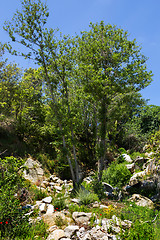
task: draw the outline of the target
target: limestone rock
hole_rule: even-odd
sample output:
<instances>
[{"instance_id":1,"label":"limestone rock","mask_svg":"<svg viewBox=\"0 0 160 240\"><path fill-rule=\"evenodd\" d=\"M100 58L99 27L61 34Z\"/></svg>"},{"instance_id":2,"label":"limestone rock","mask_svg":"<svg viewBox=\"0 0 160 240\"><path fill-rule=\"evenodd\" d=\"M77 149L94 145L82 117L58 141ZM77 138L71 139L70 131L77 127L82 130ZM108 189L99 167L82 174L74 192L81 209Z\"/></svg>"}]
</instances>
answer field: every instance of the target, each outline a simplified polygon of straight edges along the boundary
<instances>
[{"instance_id":1,"label":"limestone rock","mask_svg":"<svg viewBox=\"0 0 160 240\"><path fill-rule=\"evenodd\" d=\"M79 230L79 226L73 225L69 225L71 226L66 227L64 230L66 237L67 237L71 238L74 234L75 236L75 233Z\"/></svg>"},{"instance_id":2,"label":"limestone rock","mask_svg":"<svg viewBox=\"0 0 160 240\"><path fill-rule=\"evenodd\" d=\"M134 172L135 167L135 163L131 163L133 164L126 164L127 169L132 173Z\"/></svg>"},{"instance_id":3,"label":"limestone rock","mask_svg":"<svg viewBox=\"0 0 160 240\"><path fill-rule=\"evenodd\" d=\"M47 197L43 199L42 198L42 202L49 204L52 202L52 197L50 196L48 197Z\"/></svg>"},{"instance_id":4,"label":"limestone rock","mask_svg":"<svg viewBox=\"0 0 160 240\"><path fill-rule=\"evenodd\" d=\"M130 197L129 201L133 201L137 204L136 205L145 207L154 208L154 204L151 200L146 197L142 196L139 194L133 194L131 198Z\"/></svg>"},{"instance_id":5,"label":"limestone rock","mask_svg":"<svg viewBox=\"0 0 160 240\"><path fill-rule=\"evenodd\" d=\"M86 224L87 223L88 225L88 222L90 219L92 215L92 213L78 212L73 212L72 216L75 222L79 224Z\"/></svg>"},{"instance_id":6,"label":"limestone rock","mask_svg":"<svg viewBox=\"0 0 160 240\"><path fill-rule=\"evenodd\" d=\"M47 211L46 214L50 214L54 213L54 206L51 204L50 203L47 207Z\"/></svg>"},{"instance_id":7,"label":"limestone rock","mask_svg":"<svg viewBox=\"0 0 160 240\"><path fill-rule=\"evenodd\" d=\"M102 182L102 184L104 188L104 190L110 193L112 193L114 189L113 188L111 185L105 182Z\"/></svg>"},{"instance_id":8,"label":"limestone rock","mask_svg":"<svg viewBox=\"0 0 160 240\"><path fill-rule=\"evenodd\" d=\"M45 213L47 209L47 205L44 203L43 203L39 205L39 209L41 213Z\"/></svg>"},{"instance_id":9,"label":"limestone rock","mask_svg":"<svg viewBox=\"0 0 160 240\"><path fill-rule=\"evenodd\" d=\"M65 234L64 231L60 229L57 229L51 233L48 237L47 240L59 240L63 238L64 236L65 238Z\"/></svg>"},{"instance_id":10,"label":"limestone rock","mask_svg":"<svg viewBox=\"0 0 160 240\"><path fill-rule=\"evenodd\" d=\"M139 172L133 175L130 179L129 185L132 186L140 182L140 181L146 174L145 170L140 172Z\"/></svg>"},{"instance_id":11,"label":"limestone rock","mask_svg":"<svg viewBox=\"0 0 160 240\"><path fill-rule=\"evenodd\" d=\"M23 174L24 178L31 181L32 182L40 185L41 183L44 179L44 172L42 168L41 169L41 165L38 161L34 161L32 158L28 158L24 165L27 169L24 170Z\"/></svg>"},{"instance_id":12,"label":"limestone rock","mask_svg":"<svg viewBox=\"0 0 160 240\"><path fill-rule=\"evenodd\" d=\"M133 162L129 155L125 154L122 154L122 155L126 162L127 161L128 163L132 163Z\"/></svg>"}]
</instances>

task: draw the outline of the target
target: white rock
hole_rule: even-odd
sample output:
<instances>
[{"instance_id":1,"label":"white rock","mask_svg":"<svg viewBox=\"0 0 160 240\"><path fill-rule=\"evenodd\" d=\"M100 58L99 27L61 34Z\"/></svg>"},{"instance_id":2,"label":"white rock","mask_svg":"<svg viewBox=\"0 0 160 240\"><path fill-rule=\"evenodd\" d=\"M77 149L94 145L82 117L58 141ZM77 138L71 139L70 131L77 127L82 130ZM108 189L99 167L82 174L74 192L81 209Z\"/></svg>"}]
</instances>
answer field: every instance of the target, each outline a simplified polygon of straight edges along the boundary
<instances>
[{"instance_id":1,"label":"white rock","mask_svg":"<svg viewBox=\"0 0 160 240\"><path fill-rule=\"evenodd\" d=\"M150 209L154 208L154 204L151 200L146 197L142 196L139 194L133 194L131 198L127 200L132 201L134 201L136 205L146 207L152 208Z\"/></svg>"},{"instance_id":2,"label":"white rock","mask_svg":"<svg viewBox=\"0 0 160 240\"><path fill-rule=\"evenodd\" d=\"M62 187L58 186L55 185L54 188L58 191L62 191Z\"/></svg>"},{"instance_id":3,"label":"white rock","mask_svg":"<svg viewBox=\"0 0 160 240\"><path fill-rule=\"evenodd\" d=\"M126 162L127 161L128 163L132 163L133 162L129 155L125 154L122 154L122 155Z\"/></svg>"},{"instance_id":4,"label":"white rock","mask_svg":"<svg viewBox=\"0 0 160 240\"><path fill-rule=\"evenodd\" d=\"M65 238L65 234L63 230L59 229L58 229L54 231L48 236L47 240L59 240L63 238Z\"/></svg>"},{"instance_id":5,"label":"white rock","mask_svg":"<svg viewBox=\"0 0 160 240\"><path fill-rule=\"evenodd\" d=\"M39 209L41 213L45 213L47 209L47 205L44 203L43 203L39 205Z\"/></svg>"},{"instance_id":6,"label":"white rock","mask_svg":"<svg viewBox=\"0 0 160 240\"><path fill-rule=\"evenodd\" d=\"M47 208L47 210L46 214L52 214L54 211L54 206L51 204L49 204Z\"/></svg>"},{"instance_id":7,"label":"white rock","mask_svg":"<svg viewBox=\"0 0 160 240\"><path fill-rule=\"evenodd\" d=\"M130 179L129 185L132 186L138 183L142 177L143 178L146 174L146 171L145 170L140 172L139 172L133 175Z\"/></svg>"},{"instance_id":8,"label":"white rock","mask_svg":"<svg viewBox=\"0 0 160 240\"><path fill-rule=\"evenodd\" d=\"M79 226L73 225L69 225L71 226L66 227L64 230L66 237L67 237L71 238L74 234L75 236L75 233L79 230Z\"/></svg>"},{"instance_id":9,"label":"white rock","mask_svg":"<svg viewBox=\"0 0 160 240\"><path fill-rule=\"evenodd\" d=\"M74 198L70 200L72 201L71 202L77 203L78 204L79 203L79 199Z\"/></svg>"},{"instance_id":10,"label":"white rock","mask_svg":"<svg viewBox=\"0 0 160 240\"><path fill-rule=\"evenodd\" d=\"M47 197L43 199L42 198L42 202L50 204L52 201L52 197L50 196L48 197Z\"/></svg>"}]
</instances>

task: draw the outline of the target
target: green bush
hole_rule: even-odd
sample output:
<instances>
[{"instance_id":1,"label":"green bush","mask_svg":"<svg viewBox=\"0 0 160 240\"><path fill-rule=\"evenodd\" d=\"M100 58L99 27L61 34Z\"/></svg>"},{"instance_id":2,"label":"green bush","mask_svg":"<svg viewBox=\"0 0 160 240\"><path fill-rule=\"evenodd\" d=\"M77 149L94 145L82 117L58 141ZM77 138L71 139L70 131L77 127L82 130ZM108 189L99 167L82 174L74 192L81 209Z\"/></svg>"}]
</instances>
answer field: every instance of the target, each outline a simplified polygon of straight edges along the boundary
<instances>
[{"instance_id":1,"label":"green bush","mask_svg":"<svg viewBox=\"0 0 160 240\"><path fill-rule=\"evenodd\" d=\"M90 192L87 190L80 189L77 195L78 200L79 198L79 203L82 205L87 205L94 202L99 200L98 196L97 195L97 194Z\"/></svg>"},{"instance_id":2,"label":"green bush","mask_svg":"<svg viewBox=\"0 0 160 240\"><path fill-rule=\"evenodd\" d=\"M56 198L54 199L53 203L55 210L61 211L62 210L66 208L66 200L62 194L57 194Z\"/></svg>"},{"instance_id":3,"label":"green bush","mask_svg":"<svg viewBox=\"0 0 160 240\"><path fill-rule=\"evenodd\" d=\"M22 239L29 240L33 240L37 235L39 240L46 236L47 236L46 231L46 225L42 222L31 224L29 223L28 218L24 214L28 211L22 208L22 205L25 204L24 197L26 196L19 193L23 193L24 189L28 192L25 181L21 175L19 171L20 167L23 165L24 161L13 157L7 157L4 159L0 159L0 239L7 240L24 240Z\"/></svg>"},{"instance_id":4,"label":"green bush","mask_svg":"<svg viewBox=\"0 0 160 240\"><path fill-rule=\"evenodd\" d=\"M104 193L104 188L102 184L102 183L103 182L98 180L98 175L97 174L93 177L93 181L91 182L91 186L95 194L97 194L100 200L106 197L106 195Z\"/></svg>"},{"instance_id":5,"label":"green bush","mask_svg":"<svg viewBox=\"0 0 160 240\"><path fill-rule=\"evenodd\" d=\"M126 230L125 232L121 232L121 239L133 240L131 239L140 240L142 239L147 240L155 240L156 235L160 234L158 228L157 228L159 220L157 220L157 218L155 222L155 216L157 216L158 213L159 212L152 209L150 209L146 207L137 206L135 203L127 203L127 206L121 210L120 215L120 217L123 221L124 219L132 221L132 225L130 229Z\"/></svg>"},{"instance_id":6,"label":"green bush","mask_svg":"<svg viewBox=\"0 0 160 240\"><path fill-rule=\"evenodd\" d=\"M18 199L15 195L18 191L24 187L23 180L20 174L18 174L19 167L22 165L22 161L17 159L13 157L8 157L4 159L0 159L0 214L0 235L1 239L7 239L9 236L9 239L16 239L14 238L20 236L22 237L26 235L29 229L29 225L28 220L24 215L25 211L22 211L20 199Z\"/></svg>"},{"instance_id":7,"label":"green bush","mask_svg":"<svg viewBox=\"0 0 160 240\"><path fill-rule=\"evenodd\" d=\"M129 179L130 179L131 175L130 171L128 170L124 163L117 164L116 162L112 162L108 168L108 169L103 171L103 173L102 180L110 184L114 187L118 187L120 188L128 183Z\"/></svg>"}]
</instances>

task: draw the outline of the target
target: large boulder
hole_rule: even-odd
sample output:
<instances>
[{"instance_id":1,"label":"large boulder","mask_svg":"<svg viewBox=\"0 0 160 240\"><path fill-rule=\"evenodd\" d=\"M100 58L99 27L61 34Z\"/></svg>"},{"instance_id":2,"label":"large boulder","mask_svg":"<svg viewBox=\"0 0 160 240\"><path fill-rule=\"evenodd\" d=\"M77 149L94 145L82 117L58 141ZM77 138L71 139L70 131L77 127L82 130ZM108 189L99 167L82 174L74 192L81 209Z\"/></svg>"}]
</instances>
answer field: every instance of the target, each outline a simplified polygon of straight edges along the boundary
<instances>
[{"instance_id":1,"label":"large boulder","mask_svg":"<svg viewBox=\"0 0 160 240\"><path fill-rule=\"evenodd\" d=\"M92 213L78 212L73 212L72 216L74 220L77 224L88 224L89 221L92 215Z\"/></svg>"},{"instance_id":2,"label":"large boulder","mask_svg":"<svg viewBox=\"0 0 160 240\"><path fill-rule=\"evenodd\" d=\"M26 168L23 173L24 178L31 181L32 182L38 185L42 184L41 183L44 179L44 172L42 168L40 163L36 160L35 162L32 158L28 158L24 165L25 168L26 166Z\"/></svg>"},{"instance_id":3,"label":"large boulder","mask_svg":"<svg viewBox=\"0 0 160 240\"><path fill-rule=\"evenodd\" d=\"M146 174L146 171L145 170L134 174L130 179L129 184L131 186L135 185L141 181Z\"/></svg>"},{"instance_id":4,"label":"large boulder","mask_svg":"<svg viewBox=\"0 0 160 240\"><path fill-rule=\"evenodd\" d=\"M63 230L61 229L57 229L51 233L48 237L47 240L59 240L63 238L65 238L65 234Z\"/></svg>"},{"instance_id":5,"label":"large boulder","mask_svg":"<svg viewBox=\"0 0 160 240\"><path fill-rule=\"evenodd\" d=\"M111 193L114 191L114 188L109 184L105 182L102 182L102 184L104 188L105 191Z\"/></svg>"},{"instance_id":6,"label":"large boulder","mask_svg":"<svg viewBox=\"0 0 160 240\"><path fill-rule=\"evenodd\" d=\"M146 197L142 196L139 194L133 194L131 198L130 197L129 201L135 202L136 205L145 207L152 208L150 209L154 208L154 204L151 200Z\"/></svg>"},{"instance_id":7,"label":"large boulder","mask_svg":"<svg viewBox=\"0 0 160 240\"><path fill-rule=\"evenodd\" d=\"M75 233L79 230L79 226L75 225L69 225L71 226L67 226L64 230L65 234L66 237L71 238L74 234L75 236Z\"/></svg>"}]
</instances>

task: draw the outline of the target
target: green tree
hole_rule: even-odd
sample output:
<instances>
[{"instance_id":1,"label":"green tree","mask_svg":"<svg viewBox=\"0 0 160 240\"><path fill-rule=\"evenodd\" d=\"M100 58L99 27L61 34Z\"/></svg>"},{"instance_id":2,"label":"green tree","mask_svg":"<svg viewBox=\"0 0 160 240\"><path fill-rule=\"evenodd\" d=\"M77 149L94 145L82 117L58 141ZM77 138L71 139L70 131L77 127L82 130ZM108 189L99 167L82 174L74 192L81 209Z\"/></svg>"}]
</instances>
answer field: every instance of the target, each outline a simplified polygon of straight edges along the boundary
<instances>
[{"instance_id":1,"label":"green tree","mask_svg":"<svg viewBox=\"0 0 160 240\"><path fill-rule=\"evenodd\" d=\"M107 137L109 129L108 130L110 119L110 109L113 103L118 104L122 98L126 100L124 101L130 102L137 92L149 85L151 81L151 72L148 72L146 68L146 57L140 53L141 48L137 45L135 40L132 41L128 39L128 33L114 26L106 25L102 22L99 24L90 24L90 31L86 32L82 32L80 37L77 37L78 41L77 48L77 76L80 76L81 81L84 86L84 92L92 94L92 102L96 102L98 113L98 118L97 125L99 135L98 139L99 159L98 164L99 180L101 179L104 162L107 143Z\"/></svg>"},{"instance_id":2,"label":"green tree","mask_svg":"<svg viewBox=\"0 0 160 240\"><path fill-rule=\"evenodd\" d=\"M41 70L46 84L51 102L52 111L54 112L58 125L62 135L63 147L67 157L71 172L74 185L79 184L79 170L78 163L76 155L75 140L73 129L73 124L71 116L71 112L69 99L68 88L68 80L69 80L72 67L71 54L71 49L72 41L66 37L62 37L61 40L57 40L55 36L55 32L52 28L48 30L45 26L49 13L46 4L45 4L39 0L23 0L22 3L22 10L21 12L17 10L11 22L5 24L4 28L9 34L13 42L17 42L21 44L28 49L28 52L24 51L20 53L12 49L12 47L8 45L7 48L12 54L24 56L26 58L30 58L32 59L41 66ZM74 160L75 172L71 161L70 156L67 145L66 136L66 126L68 127L70 132L72 144ZM67 124L63 121L67 118Z\"/></svg>"},{"instance_id":3,"label":"green tree","mask_svg":"<svg viewBox=\"0 0 160 240\"><path fill-rule=\"evenodd\" d=\"M3 60L3 56L4 50L3 52L3 47L1 44L0 49L0 59L1 57L0 66L0 113L4 115L9 117L14 115L14 102L17 96L18 88L19 90L18 83L21 77L21 71L17 66L16 64L7 64L7 60Z\"/></svg>"}]
</instances>

